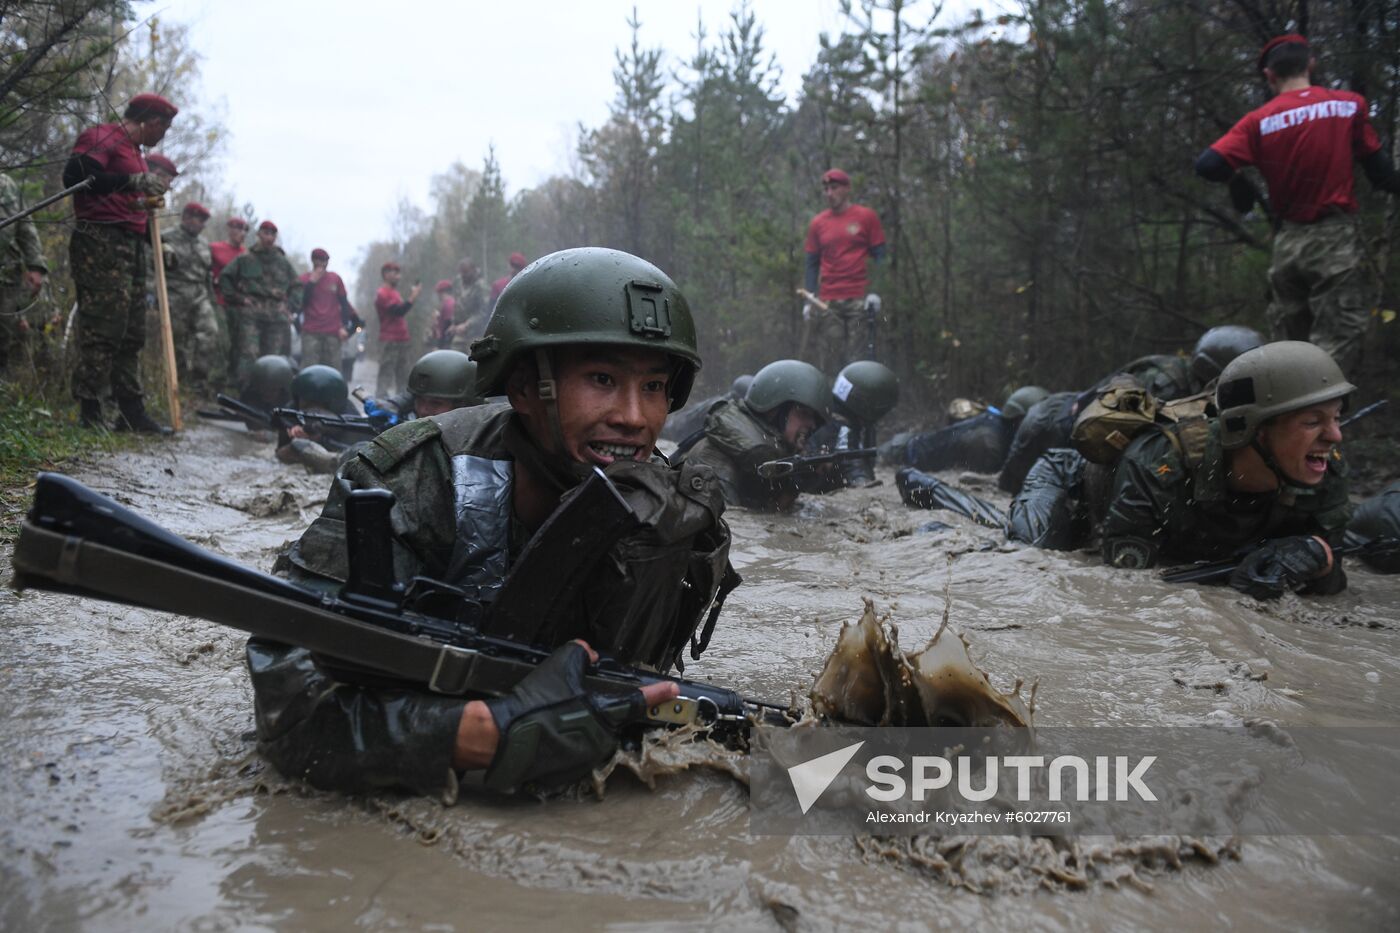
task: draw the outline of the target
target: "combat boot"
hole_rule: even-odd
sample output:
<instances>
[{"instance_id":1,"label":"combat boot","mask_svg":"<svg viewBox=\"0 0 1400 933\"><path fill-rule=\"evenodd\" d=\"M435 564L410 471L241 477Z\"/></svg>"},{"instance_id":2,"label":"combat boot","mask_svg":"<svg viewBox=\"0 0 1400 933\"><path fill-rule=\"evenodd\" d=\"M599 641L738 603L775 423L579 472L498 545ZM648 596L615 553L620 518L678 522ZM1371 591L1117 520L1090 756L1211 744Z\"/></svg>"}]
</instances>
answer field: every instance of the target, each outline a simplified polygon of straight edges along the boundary
<instances>
[{"instance_id":1,"label":"combat boot","mask_svg":"<svg viewBox=\"0 0 1400 933\"><path fill-rule=\"evenodd\" d=\"M172 429L160 424L149 416L140 397L118 398L119 414L113 428L119 432L129 431L167 436L173 433Z\"/></svg>"},{"instance_id":2,"label":"combat boot","mask_svg":"<svg viewBox=\"0 0 1400 933\"><path fill-rule=\"evenodd\" d=\"M105 428L102 417L102 409L101 402L97 399L81 398L80 403L80 426L87 428Z\"/></svg>"}]
</instances>

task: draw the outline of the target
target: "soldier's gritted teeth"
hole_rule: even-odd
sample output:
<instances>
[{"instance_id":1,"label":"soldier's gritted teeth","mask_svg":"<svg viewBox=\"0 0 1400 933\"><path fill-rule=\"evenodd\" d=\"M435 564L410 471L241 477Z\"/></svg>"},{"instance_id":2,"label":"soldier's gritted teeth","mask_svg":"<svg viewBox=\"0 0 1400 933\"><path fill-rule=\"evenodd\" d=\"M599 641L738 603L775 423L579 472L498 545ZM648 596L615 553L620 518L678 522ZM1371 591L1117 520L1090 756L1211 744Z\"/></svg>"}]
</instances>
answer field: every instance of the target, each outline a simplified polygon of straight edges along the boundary
<instances>
[{"instance_id":1,"label":"soldier's gritted teeth","mask_svg":"<svg viewBox=\"0 0 1400 933\"><path fill-rule=\"evenodd\" d=\"M668 356L663 352L611 346L592 348L566 348L555 352L559 421L566 455L576 461L605 467L620 460L646 461L650 456L669 409L669 382L672 368Z\"/></svg>"},{"instance_id":2,"label":"soldier's gritted teeth","mask_svg":"<svg viewBox=\"0 0 1400 933\"><path fill-rule=\"evenodd\" d=\"M1333 459L1336 446L1343 439L1340 428L1341 400L1333 401L1279 416L1260 428L1261 440L1271 454L1280 471L1290 480L1308 486L1317 485L1325 479L1328 467Z\"/></svg>"}]
</instances>

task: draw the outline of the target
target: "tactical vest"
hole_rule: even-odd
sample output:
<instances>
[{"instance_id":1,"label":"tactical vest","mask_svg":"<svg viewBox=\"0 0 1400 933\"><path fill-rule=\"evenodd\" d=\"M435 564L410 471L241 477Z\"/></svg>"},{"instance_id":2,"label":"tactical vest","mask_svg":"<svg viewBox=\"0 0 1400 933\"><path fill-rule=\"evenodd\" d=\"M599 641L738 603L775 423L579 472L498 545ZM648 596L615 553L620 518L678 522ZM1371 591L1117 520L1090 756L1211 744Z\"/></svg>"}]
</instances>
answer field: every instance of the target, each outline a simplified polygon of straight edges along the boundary
<instances>
[{"instance_id":1,"label":"tactical vest","mask_svg":"<svg viewBox=\"0 0 1400 933\"><path fill-rule=\"evenodd\" d=\"M681 653L688 642L694 658L706 647L723 593L738 580L728 563L729 531L721 517L723 502L711 471L697 464L674 469L662 459L649 462L618 462L605 470L636 515L642 527L617 543L601 560L566 618L548 627L567 639L577 637L626 662L664 670L681 664ZM462 589L489 611L524 541L521 526L513 518L514 463L503 440L513 413L508 406L488 404L405 423L375 437L357 456L401 498L414 495L413 489L397 489L392 477L401 470L442 458L441 468L414 472L413 477L445 473L451 479L451 517L430 502L431 489L420 492L428 507L406 502L396 504L393 519L396 536L404 522L450 522L451 551L441 581ZM344 492L335 489L325 511L294 549L290 559L300 568L343 582L346 572L342 516ZM356 473L342 466L340 477Z\"/></svg>"},{"instance_id":2,"label":"tactical vest","mask_svg":"<svg viewBox=\"0 0 1400 933\"><path fill-rule=\"evenodd\" d=\"M1151 428L1162 429L1185 458L1192 450L1198 458L1203 455L1208 416L1213 412L1213 392L1209 390L1163 404L1149 392L1126 378L1116 378L1076 418L1071 434L1071 443L1089 462L1104 465L1114 464L1134 438ZM1164 430L1179 427L1184 431Z\"/></svg>"}]
</instances>

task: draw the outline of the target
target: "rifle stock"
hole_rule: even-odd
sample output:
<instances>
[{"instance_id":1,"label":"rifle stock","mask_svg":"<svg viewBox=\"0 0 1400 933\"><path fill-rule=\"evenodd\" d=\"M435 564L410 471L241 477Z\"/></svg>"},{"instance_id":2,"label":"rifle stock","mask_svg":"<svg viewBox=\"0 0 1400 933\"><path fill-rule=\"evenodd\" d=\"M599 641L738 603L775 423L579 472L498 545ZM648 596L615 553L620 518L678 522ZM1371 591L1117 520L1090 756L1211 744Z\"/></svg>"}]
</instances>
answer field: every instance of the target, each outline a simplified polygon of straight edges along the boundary
<instances>
[{"instance_id":1,"label":"rifle stock","mask_svg":"<svg viewBox=\"0 0 1400 933\"><path fill-rule=\"evenodd\" d=\"M46 472L38 478L33 506L22 527L13 555L13 588L47 590L197 617L273 641L296 645L354 668L368 670L442 694L498 696L508 692L550 654L550 649L484 635L477 629L483 610L450 586L416 578L400 605L385 599L321 593L210 553L66 476ZM752 714L776 722L779 705L744 699L731 689L640 671L603 656L584 676L588 689L612 695L662 680L677 683L681 697L646 711L646 721L654 725L699 725L724 733L742 728ZM415 593L428 592L440 606L443 594L455 595L455 618L412 609Z\"/></svg>"}]
</instances>

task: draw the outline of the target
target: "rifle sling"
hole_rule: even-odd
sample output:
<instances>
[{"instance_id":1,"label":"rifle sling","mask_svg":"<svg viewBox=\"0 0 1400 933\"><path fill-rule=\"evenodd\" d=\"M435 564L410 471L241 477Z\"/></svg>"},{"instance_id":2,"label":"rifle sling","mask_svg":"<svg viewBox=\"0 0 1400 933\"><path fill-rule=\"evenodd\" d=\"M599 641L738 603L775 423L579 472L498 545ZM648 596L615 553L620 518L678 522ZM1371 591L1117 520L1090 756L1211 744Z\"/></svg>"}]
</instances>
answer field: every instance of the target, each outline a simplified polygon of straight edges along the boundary
<instances>
[{"instance_id":1,"label":"rifle sling","mask_svg":"<svg viewBox=\"0 0 1400 933\"><path fill-rule=\"evenodd\" d=\"M25 521L13 557L17 585L114 600L136 606L206 619L276 642L303 647L326 656L423 685L434 692L458 697L470 693L498 694L507 692L534 666L524 659L491 655L393 631L249 587L200 574L77 537L48 531ZM595 688L617 693L619 684L598 684Z\"/></svg>"}]
</instances>

